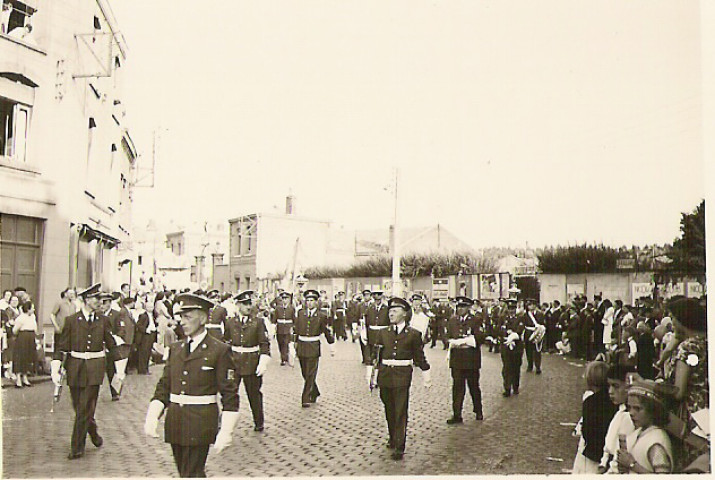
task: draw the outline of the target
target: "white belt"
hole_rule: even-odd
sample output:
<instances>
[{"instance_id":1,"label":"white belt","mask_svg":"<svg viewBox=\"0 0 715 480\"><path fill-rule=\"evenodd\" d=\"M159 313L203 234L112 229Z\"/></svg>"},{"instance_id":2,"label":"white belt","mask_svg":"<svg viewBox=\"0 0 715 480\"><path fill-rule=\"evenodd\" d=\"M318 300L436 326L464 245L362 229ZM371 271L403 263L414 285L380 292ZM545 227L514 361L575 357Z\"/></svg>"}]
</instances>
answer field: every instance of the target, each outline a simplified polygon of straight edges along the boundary
<instances>
[{"instance_id":1,"label":"white belt","mask_svg":"<svg viewBox=\"0 0 715 480\"><path fill-rule=\"evenodd\" d=\"M91 359L104 358L105 356L105 351L93 352L81 352L71 351L70 354L74 358L87 360Z\"/></svg>"},{"instance_id":2,"label":"white belt","mask_svg":"<svg viewBox=\"0 0 715 480\"><path fill-rule=\"evenodd\" d=\"M376 326L370 325L369 328L373 330L382 330L387 328L389 326Z\"/></svg>"},{"instance_id":3,"label":"white belt","mask_svg":"<svg viewBox=\"0 0 715 480\"><path fill-rule=\"evenodd\" d=\"M195 395L175 394L171 393L170 396L170 401L177 404L184 405L208 405L217 403L216 395Z\"/></svg>"},{"instance_id":4,"label":"white belt","mask_svg":"<svg viewBox=\"0 0 715 480\"><path fill-rule=\"evenodd\" d=\"M259 346L248 347L238 346L231 346L231 348L234 352L239 353L248 353L259 352Z\"/></svg>"},{"instance_id":5,"label":"white belt","mask_svg":"<svg viewBox=\"0 0 715 480\"><path fill-rule=\"evenodd\" d=\"M407 360L387 359L383 359L382 364L386 366L410 366L414 365L412 360Z\"/></svg>"},{"instance_id":6,"label":"white belt","mask_svg":"<svg viewBox=\"0 0 715 480\"><path fill-rule=\"evenodd\" d=\"M313 342L318 341L320 340L320 336L305 336L299 335L298 338L298 340L308 342Z\"/></svg>"},{"instance_id":7,"label":"white belt","mask_svg":"<svg viewBox=\"0 0 715 480\"><path fill-rule=\"evenodd\" d=\"M292 320L280 319L279 319L276 321L280 324L292 324L293 322Z\"/></svg>"},{"instance_id":8,"label":"white belt","mask_svg":"<svg viewBox=\"0 0 715 480\"><path fill-rule=\"evenodd\" d=\"M205 328L210 329L219 329L221 328L221 324L207 324L206 323Z\"/></svg>"},{"instance_id":9,"label":"white belt","mask_svg":"<svg viewBox=\"0 0 715 480\"><path fill-rule=\"evenodd\" d=\"M338 312L343 312L343 314L346 310L347 309L340 308L335 310Z\"/></svg>"}]
</instances>

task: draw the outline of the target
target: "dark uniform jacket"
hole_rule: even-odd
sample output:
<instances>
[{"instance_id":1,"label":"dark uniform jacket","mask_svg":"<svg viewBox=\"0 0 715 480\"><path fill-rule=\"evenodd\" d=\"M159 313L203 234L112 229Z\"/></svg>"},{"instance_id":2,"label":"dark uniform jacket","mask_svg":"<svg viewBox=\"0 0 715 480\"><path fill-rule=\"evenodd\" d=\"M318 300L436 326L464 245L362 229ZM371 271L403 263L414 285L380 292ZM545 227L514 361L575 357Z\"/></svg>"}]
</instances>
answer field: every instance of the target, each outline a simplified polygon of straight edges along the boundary
<instances>
[{"instance_id":1,"label":"dark uniform jacket","mask_svg":"<svg viewBox=\"0 0 715 480\"><path fill-rule=\"evenodd\" d=\"M65 318L65 325L60 336L59 350L63 352L69 352L65 363L67 383L70 387L83 387L102 384L105 373L106 361L105 357L86 359L76 358L72 356L70 352L104 352L106 347L112 352L116 345L109 320L103 315L98 313L94 315L95 319L90 323L81 310Z\"/></svg>"},{"instance_id":2,"label":"dark uniform jacket","mask_svg":"<svg viewBox=\"0 0 715 480\"><path fill-rule=\"evenodd\" d=\"M220 325L225 323L228 313L225 307L217 305L211 309L207 326L207 330L212 337L220 339L221 337L221 330Z\"/></svg>"},{"instance_id":3,"label":"dark uniform jacket","mask_svg":"<svg viewBox=\"0 0 715 480\"><path fill-rule=\"evenodd\" d=\"M292 334L293 322L295 316L295 310L293 306L284 307L283 305L278 305L272 313L271 318L272 322L276 325L276 334L281 335Z\"/></svg>"},{"instance_id":4,"label":"dark uniform jacket","mask_svg":"<svg viewBox=\"0 0 715 480\"><path fill-rule=\"evenodd\" d=\"M171 345L168 360L154 393L152 400L158 400L168 407L165 425L165 442L173 444L191 446L212 444L215 440L218 430L219 409L216 403L205 405L182 405L170 402L170 394L179 394L199 396L221 394L222 410L227 411L238 411L239 404L238 389L235 379L236 373L229 346L207 334L204 339L193 352L187 354L186 341L177 342Z\"/></svg>"},{"instance_id":5,"label":"dark uniform jacket","mask_svg":"<svg viewBox=\"0 0 715 480\"><path fill-rule=\"evenodd\" d=\"M135 321L130 311L126 307L122 306L119 312L119 324L121 327L120 333L117 333L124 341L126 344L130 345L134 342L135 330Z\"/></svg>"},{"instance_id":6,"label":"dark uniform jacket","mask_svg":"<svg viewBox=\"0 0 715 480\"><path fill-rule=\"evenodd\" d=\"M343 301L336 300L332 302L331 313L333 318L340 319L345 319L347 311L348 305L347 301L343 300Z\"/></svg>"},{"instance_id":7,"label":"dark uniform jacket","mask_svg":"<svg viewBox=\"0 0 715 480\"><path fill-rule=\"evenodd\" d=\"M106 318L110 325L111 333L123 339L126 333L122 331L125 330L123 323L121 319L120 311L111 308L108 312L101 314ZM116 347L110 356L114 360L120 360L126 358L120 351L119 346Z\"/></svg>"},{"instance_id":8,"label":"dark uniform jacket","mask_svg":"<svg viewBox=\"0 0 715 480\"><path fill-rule=\"evenodd\" d=\"M368 328L367 337L368 335L368 344L375 344L377 340L377 334L378 330L369 327L382 326L382 327L390 325L387 302L383 301L379 306L375 303L370 304L365 313L366 325Z\"/></svg>"},{"instance_id":9,"label":"dark uniform jacket","mask_svg":"<svg viewBox=\"0 0 715 480\"><path fill-rule=\"evenodd\" d=\"M450 368L464 369L479 369L481 366L481 359L480 344L484 343L486 336L485 328L482 322L479 318L467 313L463 318L456 315L449 319L446 326L447 337L451 339L457 339L464 338L470 335L474 337L477 345L476 348L464 345L451 347L449 365Z\"/></svg>"},{"instance_id":10,"label":"dark uniform jacket","mask_svg":"<svg viewBox=\"0 0 715 480\"><path fill-rule=\"evenodd\" d=\"M387 388L402 387L408 387L411 383L413 366L389 366L383 365L382 360L412 360L414 365L425 371L431 369L424 355L421 332L407 326L398 334L394 332L392 326L376 333L376 345L382 345L378 367L378 386ZM372 351L373 363L377 354L377 347Z\"/></svg>"},{"instance_id":11,"label":"dark uniform jacket","mask_svg":"<svg viewBox=\"0 0 715 480\"><path fill-rule=\"evenodd\" d=\"M349 300L346 313L346 320L349 325L358 321L360 317L360 303L353 300Z\"/></svg>"},{"instance_id":12,"label":"dark uniform jacket","mask_svg":"<svg viewBox=\"0 0 715 480\"><path fill-rule=\"evenodd\" d=\"M156 332L148 333L147 334L147 330L150 324L150 320L148 312L144 311L139 316L135 328L135 344L139 345L143 345L145 347L153 344L156 337Z\"/></svg>"},{"instance_id":13,"label":"dark uniform jacket","mask_svg":"<svg viewBox=\"0 0 715 480\"><path fill-rule=\"evenodd\" d=\"M515 341L515 348L523 347L522 337L525 329L523 319L515 315L507 313L502 319L499 329L500 343L505 344L510 331L517 333L519 335L519 339Z\"/></svg>"},{"instance_id":14,"label":"dark uniform jacket","mask_svg":"<svg viewBox=\"0 0 715 480\"><path fill-rule=\"evenodd\" d=\"M317 309L313 312L309 312L304 307L298 311L295 321L296 355L299 357L306 357L313 358L320 357L320 341L304 341L300 340L299 336L315 337L324 334L326 339L330 344L334 343L334 338L329 329L327 316L321 310Z\"/></svg>"},{"instance_id":15,"label":"dark uniform jacket","mask_svg":"<svg viewBox=\"0 0 715 480\"><path fill-rule=\"evenodd\" d=\"M236 367L238 374L242 376L255 374L259 361L260 355L270 355L270 345L265 325L263 318L256 315L249 315L245 324L243 324L240 315L226 320L225 325L224 341L231 346L244 347L254 347L258 346L259 350L255 352L238 352L232 351L234 363Z\"/></svg>"}]
</instances>

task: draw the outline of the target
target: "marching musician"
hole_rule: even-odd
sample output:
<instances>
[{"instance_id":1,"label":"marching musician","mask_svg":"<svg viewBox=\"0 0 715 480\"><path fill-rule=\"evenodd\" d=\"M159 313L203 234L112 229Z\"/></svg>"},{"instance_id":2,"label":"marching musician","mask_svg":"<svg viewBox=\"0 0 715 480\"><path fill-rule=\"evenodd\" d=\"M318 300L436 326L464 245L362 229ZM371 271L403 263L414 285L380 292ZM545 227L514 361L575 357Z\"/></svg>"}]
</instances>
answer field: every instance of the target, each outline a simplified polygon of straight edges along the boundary
<instances>
[{"instance_id":1,"label":"marching musician","mask_svg":"<svg viewBox=\"0 0 715 480\"><path fill-rule=\"evenodd\" d=\"M516 301L510 299L507 303L507 310L504 314L500 326L500 350L503 366L502 372L504 389L503 396L506 397L519 394L520 376L520 368L522 363L523 347L522 337L524 329L524 324L516 314Z\"/></svg>"},{"instance_id":2,"label":"marching musician","mask_svg":"<svg viewBox=\"0 0 715 480\"><path fill-rule=\"evenodd\" d=\"M526 302L526 311L523 317L524 329L523 339L525 348L527 363L527 372L531 372L534 368L537 375L541 374L541 368L543 341L546 331L545 322L542 313L536 310L536 303L533 299Z\"/></svg>"},{"instance_id":3,"label":"marching musician","mask_svg":"<svg viewBox=\"0 0 715 480\"><path fill-rule=\"evenodd\" d=\"M421 333L406 325L411 316L411 306L406 300L397 297L391 299L388 304L390 326L375 333L375 345L382 345L380 349L376 348L371 352L378 364L378 373L377 382L380 389L380 398L384 405L389 435L388 448L393 449L392 459L399 460L403 458L405 450L408 413L409 390L411 384L413 365L423 370L423 382L426 387L431 386L430 367L424 355ZM367 370L367 380L372 378L372 365ZM379 358L376 357L379 350Z\"/></svg>"},{"instance_id":4,"label":"marching musician","mask_svg":"<svg viewBox=\"0 0 715 480\"><path fill-rule=\"evenodd\" d=\"M206 477L205 465L211 443L219 453L231 443L233 430L238 420L239 401L235 367L229 345L207 334L206 325L213 303L205 297L189 293L184 293L176 296L174 311L179 317L186 339L171 345L168 359L161 378L158 383L147 413L144 429L147 436L158 437L157 429L160 416L166 407L165 441L171 444L175 462L181 477ZM222 411L221 416L221 427L219 431L219 411L217 403L217 393L221 394Z\"/></svg>"}]
</instances>

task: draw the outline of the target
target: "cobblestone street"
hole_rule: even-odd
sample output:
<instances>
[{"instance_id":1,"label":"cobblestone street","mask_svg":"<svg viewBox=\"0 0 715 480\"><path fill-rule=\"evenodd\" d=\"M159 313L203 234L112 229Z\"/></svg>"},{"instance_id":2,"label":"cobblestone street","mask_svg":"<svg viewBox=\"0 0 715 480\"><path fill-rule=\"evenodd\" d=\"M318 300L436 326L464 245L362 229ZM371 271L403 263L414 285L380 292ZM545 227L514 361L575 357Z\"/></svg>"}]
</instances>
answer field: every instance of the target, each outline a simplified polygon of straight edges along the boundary
<instances>
[{"instance_id":1,"label":"cobblestone street","mask_svg":"<svg viewBox=\"0 0 715 480\"><path fill-rule=\"evenodd\" d=\"M502 398L500 356L483 349L482 386L485 421L475 422L469 397L465 400L464 425L450 426L445 423L451 414L451 380L442 348L424 348L432 368L433 387L424 389L419 371L414 374L410 402L407 448L403 462L392 461L385 446L388 433L378 392L370 393L366 386L357 344L339 342L335 358L323 355L318 376L322 396L311 409L300 408L301 377L299 368L280 367L275 342L272 346L273 363L269 367L263 387L266 421L265 432L254 433L248 401L241 389L241 422L235 431L233 445L219 455L210 452L207 467L208 476L275 476L394 475L562 473L571 468L577 441L571 436L572 424L578 420L583 389L582 368L572 360L545 354L542 376L522 371L521 395ZM88 440L86 457L72 461L67 460L73 417L68 389L51 414L52 384L47 381L21 390L6 388L2 390L3 432L3 478L70 477L156 477L177 476L169 446L163 442L163 420L159 439L147 439L143 434L143 422L148 403L163 366L153 366L149 376L129 375L121 401L112 403L106 384L101 389L96 416L105 446L96 450Z\"/></svg>"}]
</instances>

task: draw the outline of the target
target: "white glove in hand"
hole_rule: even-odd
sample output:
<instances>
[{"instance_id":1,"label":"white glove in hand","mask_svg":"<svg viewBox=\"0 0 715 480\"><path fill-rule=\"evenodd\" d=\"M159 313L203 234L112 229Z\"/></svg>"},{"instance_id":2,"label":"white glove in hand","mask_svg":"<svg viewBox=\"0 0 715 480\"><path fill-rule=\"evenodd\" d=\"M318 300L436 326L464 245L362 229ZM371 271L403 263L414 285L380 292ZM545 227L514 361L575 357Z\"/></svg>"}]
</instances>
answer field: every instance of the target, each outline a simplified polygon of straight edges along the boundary
<instances>
[{"instance_id":1,"label":"white glove in hand","mask_svg":"<svg viewBox=\"0 0 715 480\"><path fill-rule=\"evenodd\" d=\"M114 339L117 346L120 346L124 344L125 343L122 338L117 335L112 335L112 336Z\"/></svg>"},{"instance_id":2,"label":"white glove in hand","mask_svg":"<svg viewBox=\"0 0 715 480\"><path fill-rule=\"evenodd\" d=\"M422 371L423 381L423 386L427 388L431 387L432 383L430 370L424 370L426 371Z\"/></svg>"},{"instance_id":3,"label":"white glove in hand","mask_svg":"<svg viewBox=\"0 0 715 480\"><path fill-rule=\"evenodd\" d=\"M476 348L476 341L474 337L473 336L469 336L464 339L463 343L468 346L474 348Z\"/></svg>"},{"instance_id":4,"label":"white glove in hand","mask_svg":"<svg viewBox=\"0 0 715 480\"><path fill-rule=\"evenodd\" d=\"M232 443L232 439L233 431L238 421L239 413L230 411L223 411L221 415L221 426L215 442L214 447L217 452L220 452Z\"/></svg>"},{"instance_id":5,"label":"white glove in hand","mask_svg":"<svg viewBox=\"0 0 715 480\"><path fill-rule=\"evenodd\" d=\"M370 365L366 367L366 372L365 377L366 381L368 384L369 387L374 367Z\"/></svg>"},{"instance_id":6,"label":"white glove in hand","mask_svg":"<svg viewBox=\"0 0 715 480\"><path fill-rule=\"evenodd\" d=\"M125 379L126 375L126 367L128 362L128 358L124 359L115 361L115 365L116 375L122 382Z\"/></svg>"},{"instance_id":7,"label":"white glove in hand","mask_svg":"<svg viewBox=\"0 0 715 480\"><path fill-rule=\"evenodd\" d=\"M60 360L52 360L51 363L51 378L53 382L55 385L59 385L61 376L60 374L61 362Z\"/></svg>"},{"instance_id":8,"label":"white glove in hand","mask_svg":"<svg viewBox=\"0 0 715 480\"><path fill-rule=\"evenodd\" d=\"M158 400L153 400L150 404L148 409L147 414L145 421L144 430L145 435L156 438L160 437L157 432L159 418L164 409L164 406L162 402Z\"/></svg>"},{"instance_id":9,"label":"white glove in hand","mask_svg":"<svg viewBox=\"0 0 715 480\"><path fill-rule=\"evenodd\" d=\"M268 365L270 361L270 356L263 354L264 355L260 355L259 360L258 367L257 365L256 375L260 377L261 376L265 373L268 367Z\"/></svg>"},{"instance_id":10,"label":"white glove in hand","mask_svg":"<svg viewBox=\"0 0 715 480\"><path fill-rule=\"evenodd\" d=\"M334 343L328 345L330 353L331 356L335 356L336 352L336 348Z\"/></svg>"}]
</instances>

